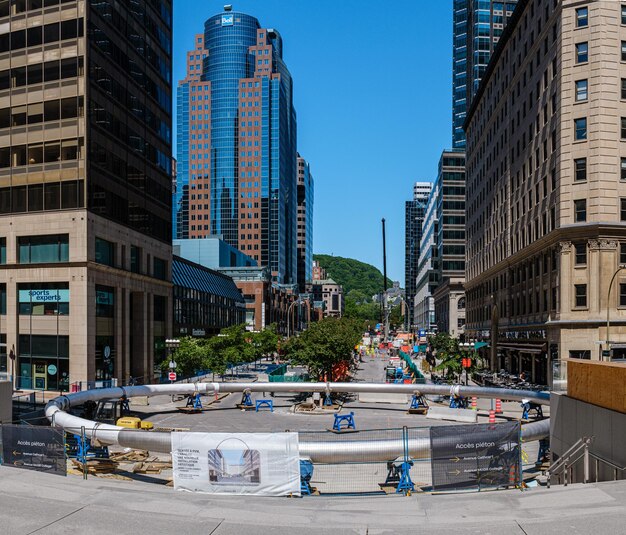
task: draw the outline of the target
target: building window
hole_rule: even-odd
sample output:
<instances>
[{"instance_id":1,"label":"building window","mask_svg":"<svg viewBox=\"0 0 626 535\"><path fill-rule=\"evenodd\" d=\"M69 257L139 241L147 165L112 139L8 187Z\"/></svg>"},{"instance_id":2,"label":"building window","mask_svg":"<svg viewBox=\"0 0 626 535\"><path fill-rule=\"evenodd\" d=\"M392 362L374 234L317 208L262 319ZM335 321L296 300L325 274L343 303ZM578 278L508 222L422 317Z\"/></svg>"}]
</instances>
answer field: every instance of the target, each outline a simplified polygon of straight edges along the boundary
<instances>
[{"instance_id":1,"label":"building window","mask_svg":"<svg viewBox=\"0 0 626 535\"><path fill-rule=\"evenodd\" d=\"M574 247L575 247L575 265L587 265L587 256L586 243L576 243Z\"/></svg>"},{"instance_id":2,"label":"building window","mask_svg":"<svg viewBox=\"0 0 626 535\"><path fill-rule=\"evenodd\" d=\"M620 282L619 287L619 306L624 307L626 307L626 284Z\"/></svg>"},{"instance_id":3,"label":"building window","mask_svg":"<svg viewBox=\"0 0 626 535\"><path fill-rule=\"evenodd\" d=\"M587 41L582 43L578 43L575 45L576 57L576 64L584 63L588 61L588 45ZM623 50L623 45L622 48Z\"/></svg>"},{"instance_id":4,"label":"building window","mask_svg":"<svg viewBox=\"0 0 626 535\"><path fill-rule=\"evenodd\" d=\"M621 23L622 25L626 25L626 5L622 5L621 8Z\"/></svg>"},{"instance_id":5,"label":"building window","mask_svg":"<svg viewBox=\"0 0 626 535\"><path fill-rule=\"evenodd\" d=\"M165 280L167 279L167 261L156 257L154 257L153 262L153 277L158 279Z\"/></svg>"},{"instance_id":6,"label":"building window","mask_svg":"<svg viewBox=\"0 0 626 535\"><path fill-rule=\"evenodd\" d=\"M69 308L70 292L68 283L27 283L25 284L18 284L18 293L19 315L69 315Z\"/></svg>"},{"instance_id":7,"label":"building window","mask_svg":"<svg viewBox=\"0 0 626 535\"><path fill-rule=\"evenodd\" d=\"M626 99L626 78L622 78L621 81L621 99Z\"/></svg>"},{"instance_id":8,"label":"building window","mask_svg":"<svg viewBox=\"0 0 626 535\"><path fill-rule=\"evenodd\" d=\"M577 9L576 10L576 27L581 28L579 27L584 27L588 26L588 8L586 7L582 7Z\"/></svg>"},{"instance_id":9,"label":"building window","mask_svg":"<svg viewBox=\"0 0 626 535\"><path fill-rule=\"evenodd\" d=\"M69 234L61 235L28 236L18 238L18 253L19 263L23 264L36 263L57 263L69 261Z\"/></svg>"},{"instance_id":10,"label":"building window","mask_svg":"<svg viewBox=\"0 0 626 535\"><path fill-rule=\"evenodd\" d=\"M622 157L620 160L620 179L624 181L626 181L626 158Z\"/></svg>"},{"instance_id":11,"label":"building window","mask_svg":"<svg viewBox=\"0 0 626 535\"><path fill-rule=\"evenodd\" d=\"M621 198L620 201L620 219L622 222L626 221L626 198Z\"/></svg>"},{"instance_id":12,"label":"building window","mask_svg":"<svg viewBox=\"0 0 626 535\"><path fill-rule=\"evenodd\" d=\"M575 284L575 307L579 308L583 308L587 306L587 284Z\"/></svg>"},{"instance_id":13,"label":"building window","mask_svg":"<svg viewBox=\"0 0 626 535\"><path fill-rule=\"evenodd\" d=\"M574 160L575 170L575 181L585 181L587 178L587 162L586 158L579 158Z\"/></svg>"},{"instance_id":14,"label":"building window","mask_svg":"<svg viewBox=\"0 0 626 535\"><path fill-rule=\"evenodd\" d=\"M575 140L587 140L587 118L579 118L574 120L575 124Z\"/></svg>"},{"instance_id":15,"label":"building window","mask_svg":"<svg viewBox=\"0 0 626 535\"><path fill-rule=\"evenodd\" d=\"M621 139L626 139L626 117L622 117L621 119L620 132Z\"/></svg>"},{"instance_id":16,"label":"building window","mask_svg":"<svg viewBox=\"0 0 626 535\"><path fill-rule=\"evenodd\" d=\"M139 247L131 245L130 250L130 268L131 272L137 273L141 273L142 265L142 251Z\"/></svg>"},{"instance_id":17,"label":"building window","mask_svg":"<svg viewBox=\"0 0 626 535\"><path fill-rule=\"evenodd\" d=\"M112 287L97 285L95 289L96 291L96 317L109 318L113 318L115 314L114 301L115 290Z\"/></svg>"},{"instance_id":18,"label":"building window","mask_svg":"<svg viewBox=\"0 0 626 535\"><path fill-rule=\"evenodd\" d=\"M626 243L620 243L620 264L626 264Z\"/></svg>"},{"instance_id":19,"label":"building window","mask_svg":"<svg viewBox=\"0 0 626 535\"><path fill-rule=\"evenodd\" d=\"M584 101L588 100L588 82L585 78L584 80L579 80L575 82L575 99L577 102Z\"/></svg>"},{"instance_id":20,"label":"building window","mask_svg":"<svg viewBox=\"0 0 626 535\"><path fill-rule=\"evenodd\" d=\"M95 243L95 260L97 263L107 265L113 267L115 266L115 244L106 240L100 238L96 238Z\"/></svg>"},{"instance_id":21,"label":"building window","mask_svg":"<svg viewBox=\"0 0 626 535\"><path fill-rule=\"evenodd\" d=\"M626 41L621 41L621 61L626 61Z\"/></svg>"},{"instance_id":22,"label":"building window","mask_svg":"<svg viewBox=\"0 0 626 535\"><path fill-rule=\"evenodd\" d=\"M574 218L574 222L586 222L586 199L580 199L578 200L574 200L574 211L575 209Z\"/></svg>"},{"instance_id":23,"label":"building window","mask_svg":"<svg viewBox=\"0 0 626 535\"><path fill-rule=\"evenodd\" d=\"M589 350L570 350L569 353L569 358L571 358L589 360L591 359L591 351Z\"/></svg>"},{"instance_id":24,"label":"building window","mask_svg":"<svg viewBox=\"0 0 626 535\"><path fill-rule=\"evenodd\" d=\"M6 264L6 238L0 238L0 264Z\"/></svg>"}]
</instances>

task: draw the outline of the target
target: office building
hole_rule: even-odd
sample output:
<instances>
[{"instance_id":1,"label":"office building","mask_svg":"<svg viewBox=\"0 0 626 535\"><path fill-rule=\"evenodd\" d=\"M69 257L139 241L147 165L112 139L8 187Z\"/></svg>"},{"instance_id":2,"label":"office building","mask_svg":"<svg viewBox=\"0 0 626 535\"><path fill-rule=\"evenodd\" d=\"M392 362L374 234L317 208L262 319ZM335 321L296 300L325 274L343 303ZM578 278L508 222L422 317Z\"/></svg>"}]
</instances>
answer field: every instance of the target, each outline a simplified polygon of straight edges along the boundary
<instances>
[{"instance_id":1,"label":"office building","mask_svg":"<svg viewBox=\"0 0 626 535\"><path fill-rule=\"evenodd\" d=\"M420 251L420 245L422 237L422 229L426 206L432 186L431 182L415 182L413 189L413 199L405 202L405 292L408 309L405 315L405 327L410 330L413 330L414 324L413 304L416 291L416 282Z\"/></svg>"},{"instance_id":2,"label":"office building","mask_svg":"<svg viewBox=\"0 0 626 535\"><path fill-rule=\"evenodd\" d=\"M515 373L525 372L535 383L550 384L552 365L561 358L601 359L610 342L615 356L623 356L626 345L626 278L621 266L626 260L626 69L626 6L620 2L535 1L521 0L479 87L466 121L468 146L467 231L467 331L473 338L491 338L491 364L494 369L505 368Z\"/></svg>"},{"instance_id":3,"label":"office building","mask_svg":"<svg viewBox=\"0 0 626 535\"><path fill-rule=\"evenodd\" d=\"M489 62L490 58L498 43L503 31L511 17L517 4L517 0L453 0L453 148L458 149L465 148L465 135L463 127L467 112Z\"/></svg>"},{"instance_id":4,"label":"office building","mask_svg":"<svg viewBox=\"0 0 626 535\"><path fill-rule=\"evenodd\" d=\"M171 2L88 2L80 0L0 2L0 216L0 274L2 365L14 376L14 384L23 389L68 390L71 383L136 377L151 380L154 367L165 355L164 339L171 333L171 76Z\"/></svg>"},{"instance_id":5,"label":"office building","mask_svg":"<svg viewBox=\"0 0 626 535\"><path fill-rule=\"evenodd\" d=\"M447 332L456 337L463 334L464 316L463 286L465 265L465 157L463 150L444 150L439 160L438 173L425 209L420 256L417 267L416 290L414 301L417 328L429 331L437 330Z\"/></svg>"},{"instance_id":6,"label":"office building","mask_svg":"<svg viewBox=\"0 0 626 535\"><path fill-rule=\"evenodd\" d=\"M437 207L437 188L432 188L426 204L422 230L422 236L420 244L420 252L418 261L414 302L414 322L418 330L424 330L432 333L436 328L434 301L433 294L438 284L437 259L437 249L435 243L435 238L438 234Z\"/></svg>"},{"instance_id":7,"label":"office building","mask_svg":"<svg viewBox=\"0 0 626 535\"><path fill-rule=\"evenodd\" d=\"M297 223L297 240L298 262L297 270L299 291L304 292L306 283L312 279L313 251L313 214L314 192L314 183L308 162L298 155L298 183L297 190L298 194Z\"/></svg>"},{"instance_id":8,"label":"office building","mask_svg":"<svg viewBox=\"0 0 626 535\"><path fill-rule=\"evenodd\" d=\"M174 240L172 246L173 250L173 254L210 269L216 269L230 267L251 267L257 265L256 261L252 258L226 243L220 236L214 236L209 238Z\"/></svg>"},{"instance_id":9,"label":"office building","mask_svg":"<svg viewBox=\"0 0 626 535\"><path fill-rule=\"evenodd\" d=\"M244 324L246 319L246 305L243 296L232 279L224 274L174 255L172 263L173 299L173 330L175 337L184 336L205 337L218 334L222 329L231 326Z\"/></svg>"},{"instance_id":10,"label":"office building","mask_svg":"<svg viewBox=\"0 0 626 535\"><path fill-rule=\"evenodd\" d=\"M220 234L226 242L255 259L260 266L268 266L276 283L297 284L297 209L296 114L293 105L291 76L282 58L283 48L282 38L276 30L262 28L256 18L232 10L226 5L224 12L211 17L205 22L203 35L195 35L195 48L187 53L187 76L179 83L177 98L177 186L174 200L177 213L172 219L177 239L197 239Z\"/></svg>"},{"instance_id":11,"label":"office building","mask_svg":"<svg viewBox=\"0 0 626 535\"><path fill-rule=\"evenodd\" d=\"M273 282L268 268L262 267L231 267L229 268L219 268L219 272L233 279L237 287L241 292L245 300L246 312L245 321L247 329L251 331L260 331L272 324L276 324L276 331L280 334L294 333L298 326L303 324L301 318L305 313L304 307L293 305L299 300L295 288L288 288Z\"/></svg>"}]
</instances>

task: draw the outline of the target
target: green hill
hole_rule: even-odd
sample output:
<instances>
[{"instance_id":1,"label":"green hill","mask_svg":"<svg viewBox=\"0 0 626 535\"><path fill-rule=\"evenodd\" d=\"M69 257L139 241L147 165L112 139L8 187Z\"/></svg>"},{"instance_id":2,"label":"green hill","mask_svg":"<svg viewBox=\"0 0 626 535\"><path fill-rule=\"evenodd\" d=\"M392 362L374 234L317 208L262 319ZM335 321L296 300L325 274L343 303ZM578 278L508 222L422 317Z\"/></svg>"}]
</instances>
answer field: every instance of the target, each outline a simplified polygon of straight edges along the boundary
<instances>
[{"instance_id":1,"label":"green hill","mask_svg":"<svg viewBox=\"0 0 626 535\"><path fill-rule=\"evenodd\" d=\"M319 262L320 266L326 269L327 275L339 284L343 286L345 296L356 303L366 303L371 302L372 296L383 291L383 275L377 268L369 264L353 259L321 254L314 254L313 259ZM392 288L392 282L388 277L388 287Z\"/></svg>"}]
</instances>

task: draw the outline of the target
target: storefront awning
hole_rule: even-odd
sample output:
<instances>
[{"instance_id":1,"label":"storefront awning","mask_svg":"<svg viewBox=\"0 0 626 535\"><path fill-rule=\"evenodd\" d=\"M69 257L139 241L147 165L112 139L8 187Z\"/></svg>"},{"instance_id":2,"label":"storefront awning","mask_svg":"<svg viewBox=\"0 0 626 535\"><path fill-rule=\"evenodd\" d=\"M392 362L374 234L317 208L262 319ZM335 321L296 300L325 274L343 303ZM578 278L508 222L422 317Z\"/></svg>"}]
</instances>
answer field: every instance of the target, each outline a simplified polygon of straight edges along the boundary
<instances>
[{"instance_id":1,"label":"storefront awning","mask_svg":"<svg viewBox=\"0 0 626 535\"><path fill-rule=\"evenodd\" d=\"M540 354L546 351L546 344L539 345L511 344L498 344L497 349L503 349L517 351L527 353L536 354Z\"/></svg>"}]
</instances>

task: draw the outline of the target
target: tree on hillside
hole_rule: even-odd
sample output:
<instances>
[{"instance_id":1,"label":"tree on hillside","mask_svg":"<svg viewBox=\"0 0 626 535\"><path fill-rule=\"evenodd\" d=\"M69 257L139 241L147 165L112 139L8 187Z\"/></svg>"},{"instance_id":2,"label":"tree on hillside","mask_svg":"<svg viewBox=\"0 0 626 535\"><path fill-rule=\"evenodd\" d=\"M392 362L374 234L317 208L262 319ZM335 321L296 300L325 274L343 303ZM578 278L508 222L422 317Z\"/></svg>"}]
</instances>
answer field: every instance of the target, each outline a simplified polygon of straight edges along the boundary
<instances>
[{"instance_id":1,"label":"tree on hillside","mask_svg":"<svg viewBox=\"0 0 626 535\"><path fill-rule=\"evenodd\" d=\"M346 296L350 295L353 290L358 291L358 296L355 296L355 301L359 302L360 298L364 296L369 300L374 295L382 291L383 285L383 274L375 266L353 259L327 255L317 254L312 257L326 270L329 277L342 286ZM393 283L388 277L388 287L392 287Z\"/></svg>"},{"instance_id":2,"label":"tree on hillside","mask_svg":"<svg viewBox=\"0 0 626 535\"><path fill-rule=\"evenodd\" d=\"M359 322L345 318L325 318L319 322L312 324L310 328L288 341L285 347L285 355L294 364L306 366L310 376L318 380L332 380L332 371L334 366L342 362L351 361L352 353L355 345L359 342L362 332L362 327Z\"/></svg>"}]
</instances>

